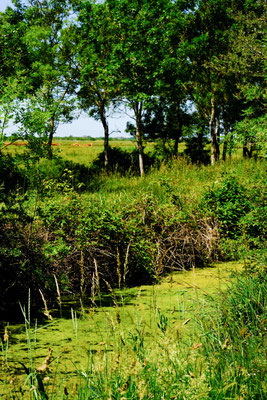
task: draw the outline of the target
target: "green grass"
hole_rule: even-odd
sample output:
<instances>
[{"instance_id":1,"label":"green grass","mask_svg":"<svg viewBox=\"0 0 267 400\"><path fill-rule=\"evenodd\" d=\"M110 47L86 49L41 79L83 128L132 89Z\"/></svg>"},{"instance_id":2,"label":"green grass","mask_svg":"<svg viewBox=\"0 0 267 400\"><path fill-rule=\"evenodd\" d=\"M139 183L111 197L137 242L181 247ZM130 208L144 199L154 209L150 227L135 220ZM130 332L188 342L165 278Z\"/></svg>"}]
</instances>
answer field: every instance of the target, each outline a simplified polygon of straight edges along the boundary
<instances>
[{"instance_id":1,"label":"green grass","mask_svg":"<svg viewBox=\"0 0 267 400\"><path fill-rule=\"evenodd\" d=\"M176 195L183 209L187 211L196 208L203 194L207 189L212 188L215 184L224 179L225 175L235 175L239 181L246 186L253 186L255 183L263 185L266 179L266 175L263 167L260 162L249 160L240 162L239 160L224 163L220 163L214 167L210 166L196 166L189 164L184 159L178 159L177 161L173 161L171 165L164 164L158 169L153 169L143 178L136 176L129 176L123 177L117 174L112 175L107 177L101 176L94 191L93 196L105 198L106 204L110 203L115 205L118 201L121 205L134 202L142 196L143 198L147 193L155 196L161 204L170 203L172 194ZM90 198L92 195L89 190L84 196Z\"/></svg>"}]
</instances>

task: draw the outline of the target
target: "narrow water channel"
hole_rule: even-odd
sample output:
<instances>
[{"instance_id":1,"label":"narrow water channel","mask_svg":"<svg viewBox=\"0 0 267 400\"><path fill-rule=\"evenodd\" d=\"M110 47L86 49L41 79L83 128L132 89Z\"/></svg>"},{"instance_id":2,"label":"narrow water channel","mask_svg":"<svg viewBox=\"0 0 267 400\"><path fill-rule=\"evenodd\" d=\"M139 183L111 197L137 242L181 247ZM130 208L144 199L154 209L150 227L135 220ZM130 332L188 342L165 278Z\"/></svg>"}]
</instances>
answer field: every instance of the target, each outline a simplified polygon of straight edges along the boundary
<instances>
[{"instance_id":1,"label":"narrow water channel","mask_svg":"<svg viewBox=\"0 0 267 400\"><path fill-rule=\"evenodd\" d=\"M58 311L49 311L53 319L32 320L29 324L11 325L7 324L6 337L2 339L1 368L1 379L3 383L8 378L11 386L22 389L27 373L30 369L41 370L49 357L49 367L44 373L44 379L48 382L55 371L59 369L63 380L72 377L74 381L77 371L87 371L93 356L95 365L103 363L103 357L115 358L137 336L136 332L142 332L142 337L147 347L153 348L153 342L157 341L156 335L167 333L183 340L185 345L193 342L198 333L195 321L200 313L210 312L209 300L211 296L218 296L222 290L226 290L232 276L242 269L242 265L237 263L220 263L211 268L199 269L188 271L176 272L162 279L158 284L122 290L117 290L108 294L100 294L93 307L75 309L70 306L64 312L64 318L58 318ZM1 385L0 394L4 395L7 385Z\"/></svg>"}]
</instances>

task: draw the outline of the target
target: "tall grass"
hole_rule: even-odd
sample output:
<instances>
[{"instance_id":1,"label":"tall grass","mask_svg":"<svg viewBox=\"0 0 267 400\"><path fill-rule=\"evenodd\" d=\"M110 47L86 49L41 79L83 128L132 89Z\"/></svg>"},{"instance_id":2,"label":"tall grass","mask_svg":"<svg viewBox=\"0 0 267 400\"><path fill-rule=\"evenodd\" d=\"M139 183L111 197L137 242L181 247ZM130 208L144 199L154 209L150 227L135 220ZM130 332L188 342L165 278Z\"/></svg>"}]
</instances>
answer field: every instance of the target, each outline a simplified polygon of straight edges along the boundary
<instances>
[{"instance_id":1,"label":"tall grass","mask_svg":"<svg viewBox=\"0 0 267 400\"><path fill-rule=\"evenodd\" d=\"M251 274L240 274L229 288L228 292L223 294L223 298L218 302L218 298L214 303L217 308L216 312L205 316L200 322L202 331L201 338L203 346L204 355L209 364L208 382L211 389L211 398L218 399L232 398L257 399L264 399L266 395L265 369L266 365L265 343L266 325L266 278L258 272Z\"/></svg>"}]
</instances>

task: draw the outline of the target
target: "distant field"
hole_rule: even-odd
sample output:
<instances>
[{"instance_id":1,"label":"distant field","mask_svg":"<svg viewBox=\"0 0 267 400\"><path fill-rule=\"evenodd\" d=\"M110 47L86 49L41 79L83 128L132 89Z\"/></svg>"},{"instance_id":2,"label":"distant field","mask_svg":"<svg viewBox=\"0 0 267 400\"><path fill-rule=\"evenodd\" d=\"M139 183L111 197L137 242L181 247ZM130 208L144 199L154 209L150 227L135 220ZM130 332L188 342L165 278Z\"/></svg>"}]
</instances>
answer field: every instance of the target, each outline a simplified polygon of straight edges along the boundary
<instances>
[{"instance_id":1,"label":"distant field","mask_svg":"<svg viewBox=\"0 0 267 400\"><path fill-rule=\"evenodd\" d=\"M57 145L53 147L55 153L67 160L76 162L88 166L93 162L104 149L104 139L84 138L62 138L54 137L53 143ZM113 147L120 148L126 151L133 151L136 147L135 141L130 139L110 139L110 146ZM21 154L26 150L26 146L12 144L7 146L3 151L13 155L17 154ZM145 142L145 152L153 151L156 142ZM234 151L232 158L234 159L239 158L242 154L242 149L240 145L239 148ZM185 149L185 143L179 143L179 154L182 154ZM222 145L221 146L221 153L222 151Z\"/></svg>"},{"instance_id":2,"label":"distant field","mask_svg":"<svg viewBox=\"0 0 267 400\"><path fill-rule=\"evenodd\" d=\"M62 157L68 160L77 162L89 166L92 162L104 149L104 142L102 139L91 141L86 141L77 139L79 140L57 140L57 143L59 143L57 150ZM121 141L111 141L110 144L111 147L119 147L125 150L132 151L135 147L135 143L132 141ZM93 146L86 146L91 143ZM77 143L79 146L73 145Z\"/></svg>"},{"instance_id":3,"label":"distant field","mask_svg":"<svg viewBox=\"0 0 267 400\"><path fill-rule=\"evenodd\" d=\"M65 139L55 138L53 143L58 145L53 147L55 153L61 156L65 159L89 166L94 159L104 150L104 139L90 140L86 140L82 138ZM126 151L132 151L136 148L134 140L116 140L114 139L110 141L110 146L120 148ZM24 146L17 146L13 144L6 147L4 151L13 155L17 154L21 154L25 151L26 147ZM152 151L154 144L150 142L146 144L146 151ZM89 143L92 146L88 146Z\"/></svg>"}]
</instances>

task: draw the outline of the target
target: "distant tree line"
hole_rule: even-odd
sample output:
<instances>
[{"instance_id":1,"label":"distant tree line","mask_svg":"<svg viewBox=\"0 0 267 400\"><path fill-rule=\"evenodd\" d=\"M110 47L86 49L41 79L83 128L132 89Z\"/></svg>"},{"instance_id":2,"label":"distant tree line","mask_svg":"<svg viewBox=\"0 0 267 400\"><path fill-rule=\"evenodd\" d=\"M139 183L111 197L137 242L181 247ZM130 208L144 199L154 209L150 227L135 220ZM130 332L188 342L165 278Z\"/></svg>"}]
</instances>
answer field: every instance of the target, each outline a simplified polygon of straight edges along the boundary
<instances>
[{"instance_id":1,"label":"distant tree line","mask_svg":"<svg viewBox=\"0 0 267 400\"><path fill-rule=\"evenodd\" d=\"M138 152L140 174L144 175L144 139L157 139L173 155L178 154L178 142L185 138L194 151L208 135L211 144L211 164L230 155L235 141L242 143L244 156L251 157L254 151L266 147L265 86L264 65L266 61L266 51L264 45L264 34L266 27L266 3L262 0L152 0L107 0L103 1L79 0L13 0L13 7L0 14L0 151L3 146L6 128L11 118L20 126L14 137L26 139L29 147L38 155L52 157L51 144L59 124L72 121L77 115L77 110L83 110L102 123L104 134L104 164L108 168L109 158L109 140L108 111L125 106L134 115L134 124L128 124L127 130L134 135Z\"/></svg>"}]
</instances>

